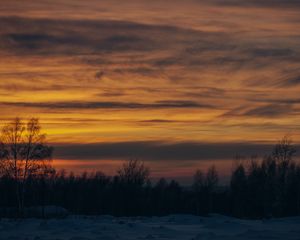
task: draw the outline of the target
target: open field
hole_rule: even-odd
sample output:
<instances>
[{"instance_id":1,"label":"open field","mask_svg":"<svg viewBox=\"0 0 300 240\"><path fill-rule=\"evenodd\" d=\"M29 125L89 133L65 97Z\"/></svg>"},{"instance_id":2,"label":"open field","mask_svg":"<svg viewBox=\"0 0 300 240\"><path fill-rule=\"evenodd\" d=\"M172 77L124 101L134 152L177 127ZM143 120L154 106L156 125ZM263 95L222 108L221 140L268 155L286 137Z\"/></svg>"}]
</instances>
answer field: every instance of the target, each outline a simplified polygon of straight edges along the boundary
<instances>
[{"instance_id":1,"label":"open field","mask_svg":"<svg viewBox=\"0 0 300 240\"><path fill-rule=\"evenodd\" d=\"M265 220L242 220L216 215L211 215L211 217L201 217L186 215L172 215L164 217L154 217L148 218L144 217L122 218L117 218L109 216L99 216L95 217L79 216L71 216L65 219L50 219L46 220L34 219L17 220L3 219L0 222L0 239L3 240L64 240L82 240L103 239L107 240L118 239L178 239L182 240L187 239L193 240L202 239L269 239L300 239L300 217Z\"/></svg>"}]
</instances>

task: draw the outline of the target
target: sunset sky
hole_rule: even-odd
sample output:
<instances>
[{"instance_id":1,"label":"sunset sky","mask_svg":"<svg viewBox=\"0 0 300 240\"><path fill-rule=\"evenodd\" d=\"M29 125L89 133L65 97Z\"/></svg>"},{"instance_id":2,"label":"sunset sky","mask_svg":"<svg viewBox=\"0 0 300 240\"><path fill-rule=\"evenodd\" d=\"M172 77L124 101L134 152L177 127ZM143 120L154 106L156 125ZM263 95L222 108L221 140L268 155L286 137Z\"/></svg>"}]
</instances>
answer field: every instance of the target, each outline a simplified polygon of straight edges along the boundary
<instances>
[{"instance_id":1,"label":"sunset sky","mask_svg":"<svg viewBox=\"0 0 300 240\"><path fill-rule=\"evenodd\" d=\"M235 154L251 155L267 153L273 144L286 134L290 134L297 145L300 140L300 1L294 0L139 0L0 0L0 123L4 124L16 116L24 118L39 117L49 143L55 146L54 164L58 167L79 172L86 170L99 170L112 175L122 161L136 157L146 162L151 168L153 177L165 176L183 179L191 177L196 168L205 169L214 163L224 177L230 170Z\"/></svg>"}]
</instances>

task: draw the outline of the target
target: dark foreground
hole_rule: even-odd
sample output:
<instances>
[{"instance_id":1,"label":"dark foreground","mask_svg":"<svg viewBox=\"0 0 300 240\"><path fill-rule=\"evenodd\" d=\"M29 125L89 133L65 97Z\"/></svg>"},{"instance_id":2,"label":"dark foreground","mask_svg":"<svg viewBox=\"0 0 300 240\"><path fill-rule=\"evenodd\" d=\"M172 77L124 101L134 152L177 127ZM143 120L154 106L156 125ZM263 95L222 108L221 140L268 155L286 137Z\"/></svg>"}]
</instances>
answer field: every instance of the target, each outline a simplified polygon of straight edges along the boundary
<instances>
[{"instance_id":1,"label":"dark foreground","mask_svg":"<svg viewBox=\"0 0 300 240\"><path fill-rule=\"evenodd\" d=\"M9 219L2 219L0 222L0 232L1 240L36 240L40 239L47 240L84 240L103 239L107 240L116 239L178 239L182 240L187 239L221 239L223 240L228 239L232 240L237 239L283 239L287 240L292 239L300 239L300 217L274 219L266 220L243 220L217 215L212 215L209 217L200 217L189 215L170 215L165 217L151 217L117 218L109 216L88 217L86 216L71 216L64 219L50 219L46 220L34 219L13 220Z\"/></svg>"}]
</instances>

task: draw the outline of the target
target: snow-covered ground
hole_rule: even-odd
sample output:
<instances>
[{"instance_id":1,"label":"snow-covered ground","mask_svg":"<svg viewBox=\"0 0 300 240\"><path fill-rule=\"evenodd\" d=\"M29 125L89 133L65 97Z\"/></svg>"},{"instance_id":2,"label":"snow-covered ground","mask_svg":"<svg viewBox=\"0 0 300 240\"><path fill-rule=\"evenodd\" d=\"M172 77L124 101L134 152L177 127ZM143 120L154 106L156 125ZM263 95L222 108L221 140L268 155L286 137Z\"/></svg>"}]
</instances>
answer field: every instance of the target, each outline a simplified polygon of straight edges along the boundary
<instances>
[{"instance_id":1,"label":"snow-covered ground","mask_svg":"<svg viewBox=\"0 0 300 240\"><path fill-rule=\"evenodd\" d=\"M4 219L0 220L0 240L51 240L90 240L95 239L99 240L124 239L178 239L182 240L187 239L193 240L202 239L220 239L224 240L228 239L232 240L239 239L300 239L300 217L255 221L249 220L242 220L216 215L209 217L201 217L185 215L170 215L172 216L147 218L145 217L123 218L117 218L109 216L90 217L80 216L71 216L64 219L50 219L46 220L34 219L18 220Z\"/></svg>"}]
</instances>

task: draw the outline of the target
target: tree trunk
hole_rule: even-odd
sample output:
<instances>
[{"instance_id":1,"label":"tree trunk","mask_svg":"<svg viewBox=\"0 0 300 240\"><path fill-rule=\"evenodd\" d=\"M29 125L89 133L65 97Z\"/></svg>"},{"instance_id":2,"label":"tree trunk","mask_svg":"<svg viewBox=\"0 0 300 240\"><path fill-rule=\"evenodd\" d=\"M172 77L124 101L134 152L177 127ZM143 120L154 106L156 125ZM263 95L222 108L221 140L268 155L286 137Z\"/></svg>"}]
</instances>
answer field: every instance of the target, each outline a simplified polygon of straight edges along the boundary
<instances>
[{"instance_id":1,"label":"tree trunk","mask_svg":"<svg viewBox=\"0 0 300 240\"><path fill-rule=\"evenodd\" d=\"M21 190L20 188L20 184L18 180L15 181L16 187L16 195L17 201L18 215L20 218L23 214L21 213L23 212L22 203L20 191Z\"/></svg>"}]
</instances>

